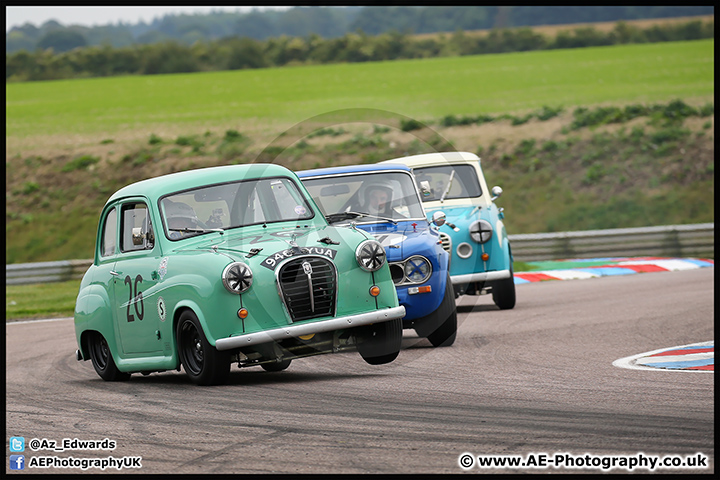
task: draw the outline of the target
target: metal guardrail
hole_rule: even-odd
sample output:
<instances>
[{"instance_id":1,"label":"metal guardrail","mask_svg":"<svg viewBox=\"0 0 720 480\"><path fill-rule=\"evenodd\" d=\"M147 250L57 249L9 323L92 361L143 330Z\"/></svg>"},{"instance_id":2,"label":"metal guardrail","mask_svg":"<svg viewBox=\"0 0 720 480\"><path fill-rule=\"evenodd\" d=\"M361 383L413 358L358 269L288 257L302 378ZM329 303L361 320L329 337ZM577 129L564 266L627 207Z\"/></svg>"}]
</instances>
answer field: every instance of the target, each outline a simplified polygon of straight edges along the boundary
<instances>
[{"instance_id":1,"label":"metal guardrail","mask_svg":"<svg viewBox=\"0 0 720 480\"><path fill-rule=\"evenodd\" d=\"M704 224L663 226L549 233L509 235L514 261L539 261L578 258L628 257L646 256L714 258L714 222Z\"/></svg>"},{"instance_id":2,"label":"metal guardrail","mask_svg":"<svg viewBox=\"0 0 720 480\"><path fill-rule=\"evenodd\" d=\"M10 264L6 265L6 285L45 283L58 282L77 279L81 279L94 260L90 259L88 260L70 260L47 262Z\"/></svg>"},{"instance_id":3,"label":"metal guardrail","mask_svg":"<svg viewBox=\"0 0 720 480\"><path fill-rule=\"evenodd\" d=\"M705 224L681 225L549 233L509 235L513 253L514 260L526 262L578 258L655 256L666 257L685 257L714 258L714 222ZM6 285L57 282L76 279L80 279L92 263L91 260L70 260L51 262L12 264L6 265Z\"/></svg>"}]
</instances>

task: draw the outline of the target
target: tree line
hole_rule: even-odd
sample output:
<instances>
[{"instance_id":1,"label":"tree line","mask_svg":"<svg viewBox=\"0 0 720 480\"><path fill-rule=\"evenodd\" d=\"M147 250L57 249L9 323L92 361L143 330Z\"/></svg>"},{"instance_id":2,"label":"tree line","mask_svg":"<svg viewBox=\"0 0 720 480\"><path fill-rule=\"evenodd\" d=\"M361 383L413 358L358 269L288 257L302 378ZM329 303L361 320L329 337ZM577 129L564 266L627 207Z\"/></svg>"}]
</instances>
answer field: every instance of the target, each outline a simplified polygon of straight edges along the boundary
<instances>
[{"instance_id":1,"label":"tree line","mask_svg":"<svg viewBox=\"0 0 720 480\"><path fill-rule=\"evenodd\" d=\"M300 37L284 35L264 40L257 40L247 37L226 37L215 40L197 40L189 46L175 40L116 47L108 45L77 47L65 52L56 52L52 48L6 54L6 82L13 82L115 76L200 72L348 62L346 63L485 54L640 43L695 40L714 38L714 20L705 22L693 20L683 23L658 25L642 28L621 21L616 23L611 31L605 32L589 27L561 30L553 36L542 34L528 27L512 28L495 28L483 33L473 33L457 30L452 33L429 36L418 36L396 31L373 35L360 30L334 38L324 38L315 33Z\"/></svg>"},{"instance_id":2,"label":"tree line","mask_svg":"<svg viewBox=\"0 0 720 480\"><path fill-rule=\"evenodd\" d=\"M38 26L27 24L12 28L6 35L6 55L21 50L31 51L52 48L57 54L78 47L108 45L117 48L141 44L150 44L173 40L184 45L191 45L197 41L210 41L228 37L245 37L260 41L282 36L301 37L316 34L323 38L338 38L352 32L362 31L369 35L378 35L392 31L414 34L510 28L527 26L626 21L640 19L714 15L714 6L477 6L470 7L450 6L379 6L329 7L296 7L285 10L254 10L247 12L214 11L208 14L180 14L166 15L149 23L126 24L121 22L91 27L76 25L65 26L52 20Z\"/></svg>"}]
</instances>

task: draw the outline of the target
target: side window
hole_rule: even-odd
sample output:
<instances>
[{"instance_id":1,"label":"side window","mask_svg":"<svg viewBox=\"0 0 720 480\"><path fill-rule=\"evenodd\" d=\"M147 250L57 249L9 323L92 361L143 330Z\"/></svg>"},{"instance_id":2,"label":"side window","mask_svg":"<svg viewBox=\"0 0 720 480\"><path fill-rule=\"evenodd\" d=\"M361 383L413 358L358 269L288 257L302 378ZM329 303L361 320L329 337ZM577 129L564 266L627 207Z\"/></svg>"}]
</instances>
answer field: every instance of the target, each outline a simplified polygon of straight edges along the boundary
<instances>
[{"instance_id":1,"label":"side window","mask_svg":"<svg viewBox=\"0 0 720 480\"><path fill-rule=\"evenodd\" d=\"M105 222L103 228L101 250L101 256L110 256L115 254L117 234L117 208L112 208L105 218Z\"/></svg>"},{"instance_id":2,"label":"side window","mask_svg":"<svg viewBox=\"0 0 720 480\"><path fill-rule=\"evenodd\" d=\"M121 251L125 252L149 249L153 248L151 223L150 225L147 206L143 203L137 202L122 204L121 211Z\"/></svg>"}]
</instances>

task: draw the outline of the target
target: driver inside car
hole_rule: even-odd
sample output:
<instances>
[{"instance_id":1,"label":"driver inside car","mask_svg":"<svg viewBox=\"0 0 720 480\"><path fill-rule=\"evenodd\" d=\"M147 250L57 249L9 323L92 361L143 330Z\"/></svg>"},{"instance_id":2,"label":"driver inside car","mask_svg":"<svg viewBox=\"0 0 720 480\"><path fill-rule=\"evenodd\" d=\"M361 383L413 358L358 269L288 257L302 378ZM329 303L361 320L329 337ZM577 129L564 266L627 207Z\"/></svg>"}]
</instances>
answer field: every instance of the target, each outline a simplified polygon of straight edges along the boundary
<instances>
[{"instance_id":1,"label":"driver inside car","mask_svg":"<svg viewBox=\"0 0 720 480\"><path fill-rule=\"evenodd\" d=\"M392 191L390 188L380 185L372 185L367 188L365 193L366 199L365 206L368 214L392 218L394 213L394 212L390 207L392 199Z\"/></svg>"},{"instance_id":2,"label":"driver inside car","mask_svg":"<svg viewBox=\"0 0 720 480\"><path fill-rule=\"evenodd\" d=\"M364 204L359 211L374 216L396 220L407 218L404 214L403 209L407 211L402 194L399 198L395 198L396 193L391 183L383 180L371 180L370 183L366 183L361 189L359 195L364 200ZM395 205L392 204L395 200Z\"/></svg>"},{"instance_id":3,"label":"driver inside car","mask_svg":"<svg viewBox=\"0 0 720 480\"><path fill-rule=\"evenodd\" d=\"M198 229L198 219L193 208L186 204L181 202L174 202L167 200L164 202L165 208L165 215L167 222L169 233L169 238L174 239L179 239L194 232L177 231L184 229Z\"/></svg>"}]
</instances>

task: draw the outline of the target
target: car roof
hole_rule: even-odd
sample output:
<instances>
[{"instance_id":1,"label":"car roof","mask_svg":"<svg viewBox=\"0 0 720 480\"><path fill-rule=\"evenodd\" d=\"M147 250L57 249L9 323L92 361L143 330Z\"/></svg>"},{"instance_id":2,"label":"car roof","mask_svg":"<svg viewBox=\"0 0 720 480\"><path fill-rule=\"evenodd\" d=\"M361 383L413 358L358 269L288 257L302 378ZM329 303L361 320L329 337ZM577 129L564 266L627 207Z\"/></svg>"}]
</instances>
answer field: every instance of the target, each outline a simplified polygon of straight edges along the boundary
<instances>
[{"instance_id":1,"label":"car roof","mask_svg":"<svg viewBox=\"0 0 720 480\"><path fill-rule=\"evenodd\" d=\"M305 178L317 176L331 175L349 173L360 173L381 171L398 170L410 171L411 170L408 166L401 164L387 164L383 165L379 164L365 164L361 165L352 165L346 166L328 167L301 171L297 171L296 174L301 178Z\"/></svg>"},{"instance_id":2,"label":"car roof","mask_svg":"<svg viewBox=\"0 0 720 480\"><path fill-rule=\"evenodd\" d=\"M169 193L193 188L208 185L248 179L280 176L295 177L292 171L281 165L259 163L256 164L229 165L196 169L173 173L144 180L128 185L120 189L109 198L107 203L117 199L132 196L143 196L155 199Z\"/></svg>"},{"instance_id":3,"label":"car roof","mask_svg":"<svg viewBox=\"0 0 720 480\"><path fill-rule=\"evenodd\" d=\"M379 162L380 164L401 163L414 167L437 165L441 165L447 163L474 163L480 160L478 156L472 153L466 152L436 152L434 153L422 154L403 157L399 157L394 159Z\"/></svg>"}]
</instances>

